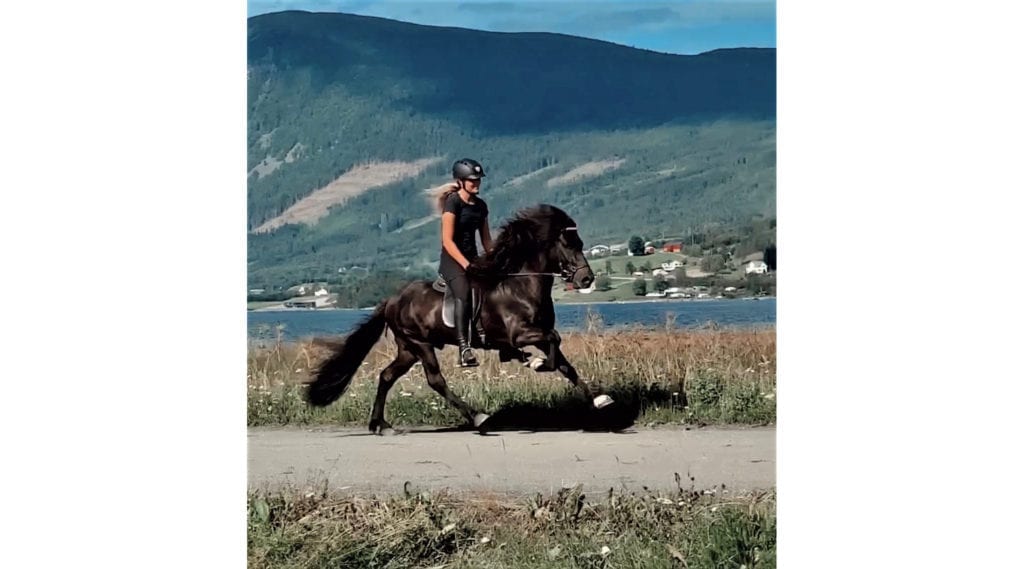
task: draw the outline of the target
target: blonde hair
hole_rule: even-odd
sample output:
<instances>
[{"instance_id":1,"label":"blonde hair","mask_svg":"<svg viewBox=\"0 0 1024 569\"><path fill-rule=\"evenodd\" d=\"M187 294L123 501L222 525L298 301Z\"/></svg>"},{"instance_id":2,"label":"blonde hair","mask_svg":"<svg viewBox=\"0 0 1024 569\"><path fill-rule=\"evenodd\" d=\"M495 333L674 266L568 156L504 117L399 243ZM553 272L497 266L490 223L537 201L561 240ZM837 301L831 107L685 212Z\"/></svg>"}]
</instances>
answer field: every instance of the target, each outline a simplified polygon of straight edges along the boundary
<instances>
[{"instance_id":1,"label":"blonde hair","mask_svg":"<svg viewBox=\"0 0 1024 569\"><path fill-rule=\"evenodd\" d=\"M454 182L446 182L446 183L431 190L431 194L436 202L437 214L442 214L444 210L444 205L449 195L459 190L458 185Z\"/></svg>"}]
</instances>

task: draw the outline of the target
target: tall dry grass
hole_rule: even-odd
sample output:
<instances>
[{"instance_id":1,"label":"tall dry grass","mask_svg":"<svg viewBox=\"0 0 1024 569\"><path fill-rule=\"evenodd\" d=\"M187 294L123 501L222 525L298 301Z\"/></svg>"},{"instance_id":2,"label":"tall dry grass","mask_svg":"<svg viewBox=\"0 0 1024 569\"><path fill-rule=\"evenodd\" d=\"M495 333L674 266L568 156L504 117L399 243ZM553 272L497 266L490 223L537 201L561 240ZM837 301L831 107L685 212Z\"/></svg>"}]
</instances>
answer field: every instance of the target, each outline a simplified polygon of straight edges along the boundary
<instances>
[{"instance_id":1,"label":"tall dry grass","mask_svg":"<svg viewBox=\"0 0 1024 569\"><path fill-rule=\"evenodd\" d=\"M588 331L563 334L562 350L585 379L607 391L636 395L641 406L639 421L646 423L678 422L697 423L769 423L775 421L776 345L774 329L737 330L713 328L681 331L668 328L658 331L633 330L603 331L598 323L591 322ZM385 335L373 348L341 400L324 409L311 408L301 398L301 388L320 361L329 355L331 341L283 342L280 337L251 342L248 358L248 423L252 425L367 423L379 373L397 353L393 341ZM555 406L577 394L559 373L536 373L516 363L499 363L496 352L479 352L481 366L470 369L457 368L454 348L439 351L442 370L452 390L473 406L489 412L515 403ZM461 417L427 386L420 364L416 364L391 390L386 413L391 423L452 425L461 423Z\"/></svg>"}]
</instances>

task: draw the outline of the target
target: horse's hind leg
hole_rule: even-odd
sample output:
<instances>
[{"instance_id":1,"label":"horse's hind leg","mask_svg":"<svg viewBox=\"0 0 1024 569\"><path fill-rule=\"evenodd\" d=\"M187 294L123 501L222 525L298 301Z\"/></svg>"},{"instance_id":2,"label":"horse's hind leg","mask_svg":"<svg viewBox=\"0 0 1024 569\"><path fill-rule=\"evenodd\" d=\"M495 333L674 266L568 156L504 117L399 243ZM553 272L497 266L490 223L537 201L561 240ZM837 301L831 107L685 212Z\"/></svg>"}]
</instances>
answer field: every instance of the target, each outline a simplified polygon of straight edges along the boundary
<instances>
[{"instance_id":1,"label":"horse's hind leg","mask_svg":"<svg viewBox=\"0 0 1024 569\"><path fill-rule=\"evenodd\" d=\"M486 420L487 416L476 411L450 390L440 370L440 366L433 347L428 344L416 342L415 346L416 354L422 362L425 374L429 385L433 389L462 414L467 421L479 427L482 422Z\"/></svg>"},{"instance_id":2,"label":"horse's hind leg","mask_svg":"<svg viewBox=\"0 0 1024 569\"><path fill-rule=\"evenodd\" d=\"M384 409L388 392L397 380L407 372L414 365L418 358L409 348L407 343L396 338L396 342L398 346L398 353L395 359L380 373L378 387L369 425L369 430L377 434L381 434L392 427L384 418Z\"/></svg>"}]
</instances>

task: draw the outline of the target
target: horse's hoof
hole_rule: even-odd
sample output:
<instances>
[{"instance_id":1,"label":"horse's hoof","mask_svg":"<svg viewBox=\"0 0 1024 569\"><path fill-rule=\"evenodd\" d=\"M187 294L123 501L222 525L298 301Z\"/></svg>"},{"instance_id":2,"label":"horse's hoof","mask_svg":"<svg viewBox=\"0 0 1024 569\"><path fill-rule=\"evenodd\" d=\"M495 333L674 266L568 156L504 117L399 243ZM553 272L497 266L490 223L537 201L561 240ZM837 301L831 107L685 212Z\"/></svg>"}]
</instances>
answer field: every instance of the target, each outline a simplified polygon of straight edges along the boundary
<instances>
[{"instance_id":1,"label":"horse's hoof","mask_svg":"<svg viewBox=\"0 0 1024 569\"><path fill-rule=\"evenodd\" d=\"M607 395L599 395L593 399L593 404L596 409L601 409L610 405L614 402L612 398Z\"/></svg>"},{"instance_id":2,"label":"horse's hoof","mask_svg":"<svg viewBox=\"0 0 1024 569\"><path fill-rule=\"evenodd\" d=\"M479 429L489 418L490 416L484 413L479 413L474 416L473 423L474 427Z\"/></svg>"}]
</instances>

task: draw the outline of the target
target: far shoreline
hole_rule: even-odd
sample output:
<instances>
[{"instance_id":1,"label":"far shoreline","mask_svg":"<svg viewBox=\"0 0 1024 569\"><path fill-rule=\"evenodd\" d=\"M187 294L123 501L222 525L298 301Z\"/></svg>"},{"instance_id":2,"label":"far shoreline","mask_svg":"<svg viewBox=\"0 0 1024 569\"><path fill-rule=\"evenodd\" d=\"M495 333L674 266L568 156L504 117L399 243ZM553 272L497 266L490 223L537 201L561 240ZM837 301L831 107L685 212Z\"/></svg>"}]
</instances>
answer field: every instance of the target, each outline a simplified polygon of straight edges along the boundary
<instances>
[{"instance_id":1,"label":"far shoreline","mask_svg":"<svg viewBox=\"0 0 1024 569\"><path fill-rule=\"evenodd\" d=\"M718 301L744 301L775 300L777 296L762 296L758 297L718 298L693 299L669 298L658 297L630 300L598 301L588 301L554 302L555 306L626 304L636 304L670 302L684 303ZM375 306L362 307L358 308L346 307L302 308L288 308L281 304L257 308L248 308L246 312L313 312L336 311L364 311L373 310Z\"/></svg>"}]
</instances>

